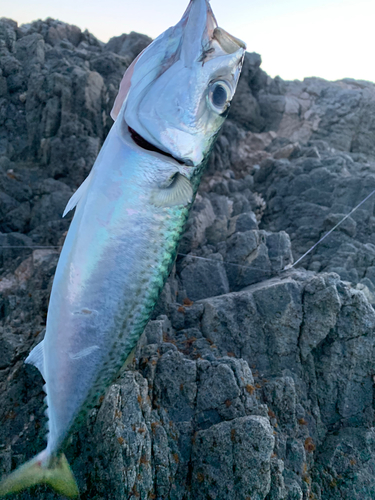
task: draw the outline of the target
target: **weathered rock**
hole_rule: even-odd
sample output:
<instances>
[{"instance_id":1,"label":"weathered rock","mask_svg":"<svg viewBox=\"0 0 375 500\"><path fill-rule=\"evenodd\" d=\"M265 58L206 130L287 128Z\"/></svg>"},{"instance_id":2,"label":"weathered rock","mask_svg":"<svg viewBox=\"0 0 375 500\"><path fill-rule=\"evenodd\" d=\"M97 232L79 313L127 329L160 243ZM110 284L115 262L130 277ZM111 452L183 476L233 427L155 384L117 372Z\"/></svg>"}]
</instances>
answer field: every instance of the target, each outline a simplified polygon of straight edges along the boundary
<instances>
[{"instance_id":1,"label":"weathered rock","mask_svg":"<svg viewBox=\"0 0 375 500\"><path fill-rule=\"evenodd\" d=\"M140 34L135 32L131 32L130 34L125 34L111 38L107 44L105 45L104 50L109 52L113 52L121 56L126 56L130 62L143 50L151 43L152 39L145 35Z\"/></svg>"},{"instance_id":2,"label":"weathered rock","mask_svg":"<svg viewBox=\"0 0 375 500\"><path fill-rule=\"evenodd\" d=\"M188 257L185 261L185 266L180 274L182 285L186 292L188 298L194 301L204 298L223 294L229 292L229 285L224 266L221 254L211 254L209 260L202 260L205 258L195 257Z\"/></svg>"},{"instance_id":3,"label":"weathered rock","mask_svg":"<svg viewBox=\"0 0 375 500\"><path fill-rule=\"evenodd\" d=\"M259 416L249 416L211 426L208 430L200 431L196 434L192 460L193 464L192 487L193 498L203 499L210 498L244 499L253 498L257 500L264 499L270 488L270 458L272 453L274 441L271 428L267 419Z\"/></svg>"}]
</instances>

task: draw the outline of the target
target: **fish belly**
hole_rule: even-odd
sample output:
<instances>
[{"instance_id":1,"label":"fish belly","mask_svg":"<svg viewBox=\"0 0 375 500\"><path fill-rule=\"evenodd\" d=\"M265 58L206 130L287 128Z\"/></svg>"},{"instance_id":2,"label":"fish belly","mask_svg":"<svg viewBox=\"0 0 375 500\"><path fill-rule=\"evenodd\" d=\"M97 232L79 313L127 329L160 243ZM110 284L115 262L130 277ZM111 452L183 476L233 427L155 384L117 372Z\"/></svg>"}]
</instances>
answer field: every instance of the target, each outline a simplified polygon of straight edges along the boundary
<instances>
[{"instance_id":1,"label":"fish belly","mask_svg":"<svg viewBox=\"0 0 375 500\"><path fill-rule=\"evenodd\" d=\"M146 168L150 168L150 164L145 164L132 152L112 144L111 150L113 154L109 160L102 156L102 161L106 160L106 169L98 167L94 174L86 200L79 202L60 257L51 294L44 345L44 358L49 425L48 450L53 454L62 447L73 426L81 420L114 378L137 342L147 323L174 261L178 242L188 215L188 207L156 207L148 202L147 192L136 179L144 177Z\"/></svg>"}]
</instances>

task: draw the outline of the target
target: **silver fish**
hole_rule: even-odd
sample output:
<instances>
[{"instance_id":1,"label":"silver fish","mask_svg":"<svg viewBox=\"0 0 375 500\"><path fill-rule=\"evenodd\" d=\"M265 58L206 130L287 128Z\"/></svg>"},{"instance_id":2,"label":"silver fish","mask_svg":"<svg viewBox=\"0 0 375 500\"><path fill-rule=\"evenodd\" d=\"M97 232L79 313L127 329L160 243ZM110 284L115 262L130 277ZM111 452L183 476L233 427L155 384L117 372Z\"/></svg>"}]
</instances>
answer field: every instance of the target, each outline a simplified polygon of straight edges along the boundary
<instances>
[{"instance_id":1,"label":"silver fish","mask_svg":"<svg viewBox=\"0 0 375 500\"><path fill-rule=\"evenodd\" d=\"M225 119L238 82L245 51L245 44L219 27L207 0L191 0L180 22L155 39L134 61L125 74L111 114L115 122L88 177L69 201L65 213L77 207L58 263L50 299L45 339L33 349L25 362L37 366L44 377L49 425L46 449L13 473L0 484L0 494L4 495L43 482L66 496L78 496L78 488L63 452L70 435L114 379L135 346L148 321L176 257L177 247L204 168L216 137Z\"/></svg>"}]
</instances>

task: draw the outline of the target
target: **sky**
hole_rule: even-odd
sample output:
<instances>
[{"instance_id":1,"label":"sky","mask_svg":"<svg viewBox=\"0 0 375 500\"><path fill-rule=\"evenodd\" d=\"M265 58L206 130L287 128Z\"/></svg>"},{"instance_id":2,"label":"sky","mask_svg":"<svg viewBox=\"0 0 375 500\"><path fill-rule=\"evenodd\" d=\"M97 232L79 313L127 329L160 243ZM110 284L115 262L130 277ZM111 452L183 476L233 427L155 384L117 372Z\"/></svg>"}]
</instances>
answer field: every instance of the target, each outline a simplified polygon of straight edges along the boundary
<instances>
[{"instance_id":1,"label":"sky","mask_svg":"<svg viewBox=\"0 0 375 500\"><path fill-rule=\"evenodd\" d=\"M245 41L249 52L258 52L262 57L262 68L272 77L279 76L286 80L315 76L331 80L350 78L375 81L374 32L375 0L210 0L219 25L232 34ZM143 33L153 38L178 21L188 4L187 0L16 0L0 0L0 15L16 20L20 24L50 17L87 29L104 42L115 36L132 31Z\"/></svg>"}]
</instances>

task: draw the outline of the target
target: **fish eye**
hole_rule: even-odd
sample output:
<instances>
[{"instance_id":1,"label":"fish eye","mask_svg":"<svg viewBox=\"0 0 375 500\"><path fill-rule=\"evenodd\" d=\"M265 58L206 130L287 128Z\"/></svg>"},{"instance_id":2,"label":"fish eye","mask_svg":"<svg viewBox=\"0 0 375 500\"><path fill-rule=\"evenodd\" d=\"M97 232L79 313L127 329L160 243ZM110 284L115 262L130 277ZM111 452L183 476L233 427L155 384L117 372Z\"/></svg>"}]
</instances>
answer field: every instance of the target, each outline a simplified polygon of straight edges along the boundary
<instances>
[{"instance_id":1,"label":"fish eye","mask_svg":"<svg viewBox=\"0 0 375 500\"><path fill-rule=\"evenodd\" d=\"M219 114L223 113L226 109L228 107L232 92L229 86L226 82L222 81L216 81L210 85L208 95L208 101L212 109Z\"/></svg>"}]
</instances>

